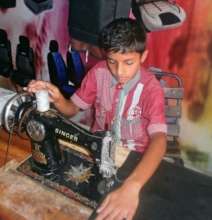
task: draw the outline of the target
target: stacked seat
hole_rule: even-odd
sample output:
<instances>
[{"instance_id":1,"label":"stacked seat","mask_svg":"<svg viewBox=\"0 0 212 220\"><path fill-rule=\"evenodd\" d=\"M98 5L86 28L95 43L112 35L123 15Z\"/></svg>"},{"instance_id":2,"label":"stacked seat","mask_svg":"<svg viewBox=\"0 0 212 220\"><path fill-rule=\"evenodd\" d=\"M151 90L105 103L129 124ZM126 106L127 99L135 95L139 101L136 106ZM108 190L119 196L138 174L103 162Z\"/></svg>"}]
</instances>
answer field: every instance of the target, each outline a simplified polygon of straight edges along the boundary
<instances>
[{"instance_id":1,"label":"stacked seat","mask_svg":"<svg viewBox=\"0 0 212 220\"><path fill-rule=\"evenodd\" d=\"M51 40L49 44L49 52L47 56L48 67L49 71L50 81L59 88L61 92L64 96L66 98L68 98L75 92L76 88L76 87L69 82L69 77L67 72L67 68L64 60L60 52L59 51L59 46L57 41L55 40Z\"/></svg>"},{"instance_id":2,"label":"stacked seat","mask_svg":"<svg viewBox=\"0 0 212 220\"><path fill-rule=\"evenodd\" d=\"M3 77L8 77L12 74L13 68L12 60L11 49L11 44L9 39L8 38L6 30L0 29L0 75L5 76Z\"/></svg>"},{"instance_id":3,"label":"stacked seat","mask_svg":"<svg viewBox=\"0 0 212 220\"><path fill-rule=\"evenodd\" d=\"M176 162L182 163L180 152L180 148L178 138L179 138L180 130L179 119L181 118L182 108L181 106L184 94L184 90L182 80L176 73L171 73L163 71L160 69L151 66L150 70L160 82L161 86L163 87L165 100L165 112L167 127L167 156L175 159L175 163Z\"/></svg>"},{"instance_id":4,"label":"stacked seat","mask_svg":"<svg viewBox=\"0 0 212 220\"><path fill-rule=\"evenodd\" d=\"M14 83L17 84L22 87L27 86L28 83L33 79L35 79L35 73L34 58L34 54L33 50L30 46L29 39L25 36L20 36L19 39L19 44L17 45L16 54L16 69L13 74L11 78Z\"/></svg>"}]
</instances>

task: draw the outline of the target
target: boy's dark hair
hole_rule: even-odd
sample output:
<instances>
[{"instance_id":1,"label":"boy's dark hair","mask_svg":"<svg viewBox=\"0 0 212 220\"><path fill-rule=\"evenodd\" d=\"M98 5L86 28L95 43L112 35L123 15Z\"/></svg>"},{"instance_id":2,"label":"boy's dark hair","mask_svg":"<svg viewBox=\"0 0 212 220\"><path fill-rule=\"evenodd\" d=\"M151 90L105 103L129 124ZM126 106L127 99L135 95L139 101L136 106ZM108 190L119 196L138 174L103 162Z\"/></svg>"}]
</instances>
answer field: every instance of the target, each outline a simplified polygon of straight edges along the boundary
<instances>
[{"instance_id":1,"label":"boy's dark hair","mask_svg":"<svg viewBox=\"0 0 212 220\"><path fill-rule=\"evenodd\" d=\"M131 52L136 52L141 53L145 50L146 40L146 34L144 30L141 26L139 26L137 22L134 20L127 18L119 18L106 25L100 33L99 38L99 46L106 52L118 52L122 53Z\"/></svg>"}]
</instances>

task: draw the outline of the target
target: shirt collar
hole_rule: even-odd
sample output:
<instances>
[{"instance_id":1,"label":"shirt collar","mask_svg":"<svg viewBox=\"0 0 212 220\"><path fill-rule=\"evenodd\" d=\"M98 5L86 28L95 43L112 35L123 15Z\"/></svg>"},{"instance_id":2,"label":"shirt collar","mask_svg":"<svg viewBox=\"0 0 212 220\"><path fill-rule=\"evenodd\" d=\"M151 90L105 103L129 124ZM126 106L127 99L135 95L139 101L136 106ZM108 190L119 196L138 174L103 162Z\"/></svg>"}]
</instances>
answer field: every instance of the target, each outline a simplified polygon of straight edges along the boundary
<instances>
[{"instance_id":1,"label":"shirt collar","mask_svg":"<svg viewBox=\"0 0 212 220\"><path fill-rule=\"evenodd\" d=\"M130 80L125 84L124 84L122 89L123 89L126 94L136 85L136 83L140 81L141 77L141 71L139 70L131 80ZM118 84L118 83L114 76L112 76L112 85L110 86L114 87L112 86L117 86Z\"/></svg>"}]
</instances>

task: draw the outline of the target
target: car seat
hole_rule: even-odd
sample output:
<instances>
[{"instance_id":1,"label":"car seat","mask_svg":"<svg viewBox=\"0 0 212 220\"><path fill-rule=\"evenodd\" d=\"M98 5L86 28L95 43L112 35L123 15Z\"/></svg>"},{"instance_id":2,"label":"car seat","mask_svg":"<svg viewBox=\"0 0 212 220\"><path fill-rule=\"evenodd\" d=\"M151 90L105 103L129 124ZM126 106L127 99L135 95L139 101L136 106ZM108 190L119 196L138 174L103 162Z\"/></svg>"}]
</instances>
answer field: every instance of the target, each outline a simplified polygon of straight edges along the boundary
<instances>
[{"instance_id":1,"label":"car seat","mask_svg":"<svg viewBox=\"0 0 212 220\"><path fill-rule=\"evenodd\" d=\"M11 44L9 40L8 39L6 30L0 29L0 75L4 76L5 77L9 77L11 74L13 70L12 58L11 53Z\"/></svg>"},{"instance_id":2,"label":"car seat","mask_svg":"<svg viewBox=\"0 0 212 220\"><path fill-rule=\"evenodd\" d=\"M19 39L19 44L17 45L16 54L16 69L13 74L11 78L14 83L20 85L21 87L25 87L32 79L35 79L35 73L34 58L34 54L33 50L30 46L30 44L29 39L25 36L20 36Z\"/></svg>"},{"instance_id":3,"label":"car seat","mask_svg":"<svg viewBox=\"0 0 212 220\"><path fill-rule=\"evenodd\" d=\"M68 98L75 92L76 88L75 86L70 84L69 79L67 72L67 68L62 56L60 52L59 51L59 46L57 41L55 40L51 40L49 44L49 52L47 56L48 67L50 79L51 82L58 87L65 98Z\"/></svg>"}]
</instances>

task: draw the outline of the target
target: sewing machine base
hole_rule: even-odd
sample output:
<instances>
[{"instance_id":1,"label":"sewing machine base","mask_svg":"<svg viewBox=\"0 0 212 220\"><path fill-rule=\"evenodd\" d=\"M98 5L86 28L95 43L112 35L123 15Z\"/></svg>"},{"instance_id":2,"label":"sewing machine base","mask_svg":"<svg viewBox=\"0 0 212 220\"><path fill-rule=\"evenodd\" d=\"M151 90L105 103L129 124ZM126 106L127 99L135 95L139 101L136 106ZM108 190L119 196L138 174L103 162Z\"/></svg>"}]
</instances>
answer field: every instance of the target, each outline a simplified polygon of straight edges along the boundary
<instances>
[{"instance_id":1,"label":"sewing machine base","mask_svg":"<svg viewBox=\"0 0 212 220\"><path fill-rule=\"evenodd\" d=\"M175 220L181 219L182 220L186 220L195 218L196 220L209 219L212 215L211 203L212 201L212 178L188 169L184 167L164 161L163 160L157 171L148 183L144 187L141 192L141 196L138 209L137 210L136 215L133 220L147 219L156 220L172 219ZM79 189L83 190L82 184L77 187L71 189L65 184L58 181L59 177L52 175L51 177L56 179L51 179L50 177L40 175L32 171L31 166L32 159L30 157L18 167L18 170L23 173L62 193L66 196L77 200L84 204L86 204L91 207L95 207L99 199L103 198L96 189L98 185L97 183L101 182L101 178L93 182L90 179L90 184L87 189L90 187L87 193L85 188L85 192L92 196L88 198L79 194ZM139 162L142 156L137 153L132 152L125 163L120 169L117 176L123 180L128 176ZM95 211L89 219L95 219L96 215ZM122 183L119 182L118 185ZM95 197L95 201L93 197Z\"/></svg>"},{"instance_id":2,"label":"sewing machine base","mask_svg":"<svg viewBox=\"0 0 212 220\"><path fill-rule=\"evenodd\" d=\"M63 149L64 164L57 170L50 172L44 172L36 165L31 157L24 161L17 169L17 170L39 182L60 192L66 196L70 198L74 199L92 208L95 208L102 196L100 192L98 192L99 186L101 186L104 181L102 177L98 172L98 168L93 163L86 159L81 155L80 156L76 153L73 153L73 151L67 148ZM79 172L81 172L81 176L78 176Z\"/></svg>"}]
</instances>

